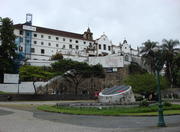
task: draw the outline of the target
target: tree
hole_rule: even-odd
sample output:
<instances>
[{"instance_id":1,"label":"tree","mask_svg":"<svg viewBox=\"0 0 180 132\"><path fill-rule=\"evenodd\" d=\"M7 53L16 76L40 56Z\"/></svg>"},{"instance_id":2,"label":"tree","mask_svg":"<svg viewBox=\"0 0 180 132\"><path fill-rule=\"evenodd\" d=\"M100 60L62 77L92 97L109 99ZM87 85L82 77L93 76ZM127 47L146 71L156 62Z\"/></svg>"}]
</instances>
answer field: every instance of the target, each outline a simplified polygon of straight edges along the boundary
<instances>
[{"instance_id":1,"label":"tree","mask_svg":"<svg viewBox=\"0 0 180 132\"><path fill-rule=\"evenodd\" d=\"M155 69L154 64L155 57L153 49L158 46L156 45L159 43L155 42L149 40L143 43L144 46L140 52L142 55L142 59L145 65L149 66L150 68L151 73L155 73Z\"/></svg>"},{"instance_id":2,"label":"tree","mask_svg":"<svg viewBox=\"0 0 180 132\"><path fill-rule=\"evenodd\" d=\"M89 76L88 73L89 75L88 69L89 71L89 65L86 63L80 62L69 60L59 60L59 61L52 64L51 65L53 70L59 72L64 73L64 78L65 78L67 82L74 84L75 94L76 96L77 94L77 90L80 83L88 76Z\"/></svg>"},{"instance_id":3,"label":"tree","mask_svg":"<svg viewBox=\"0 0 180 132\"><path fill-rule=\"evenodd\" d=\"M174 65L173 71L174 83L177 87L180 87L180 53L178 54L174 57L173 63Z\"/></svg>"},{"instance_id":4,"label":"tree","mask_svg":"<svg viewBox=\"0 0 180 132\"><path fill-rule=\"evenodd\" d=\"M15 63L14 59L15 60L17 55L16 52L16 47L17 49L15 42L15 38L13 25L13 21L11 19L7 18L3 18L1 21L0 34L1 45L0 46L0 80L2 83L3 79L3 74L6 73L14 73L15 69Z\"/></svg>"},{"instance_id":5,"label":"tree","mask_svg":"<svg viewBox=\"0 0 180 132\"><path fill-rule=\"evenodd\" d=\"M59 60L63 59L63 55L60 53L56 53L56 54L51 56L51 60Z\"/></svg>"},{"instance_id":6,"label":"tree","mask_svg":"<svg viewBox=\"0 0 180 132\"><path fill-rule=\"evenodd\" d=\"M92 65L91 68L91 76L93 77L104 78L105 77L105 73L103 68L101 64L95 64L97 65Z\"/></svg>"},{"instance_id":7,"label":"tree","mask_svg":"<svg viewBox=\"0 0 180 132\"><path fill-rule=\"evenodd\" d=\"M129 74L142 74L148 72L146 70L141 67L138 63L132 62L130 62L132 63L128 66Z\"/></svg>"},{"instance_id":8,"label":"tree","mask_svg":"<svg viewBox=\"0 0 180 132\"><path fill-rule=\"evenodd\" d=\"M73 84L74 88L75 95L79 94L78 93L78 88L79 86L84 80L93 76L94 77L104 77L104 71L101 65L97 65L91 66L84 62L80 62L69 60L59 60L59 61L52 64L52 68L53 70L58 72L62 72L64 73L64 77L68 82Z\"/></svg>"},{"instance_id":9,"label":"tree","mask_svg":"<svg viewBox=\"0 0 180 132\"><path fill-rule=\"evenodd\" d=\"M51 78L55 76L56 74L50 71L48 67L43 67L35 66L25 65L21 67L19 71L21 72L19 72L20 74L20 80L23 81L33 81L33 85L35 93L36 95L37 91L35 86L35 82L38 81L46 81Z\"/></svg>"},{"instance_id":10,"label":"tree","mask_svg":"<svg viewBox=\"0 0 180 132\"><path fill-rule=\"evenodd\" d=\"M129 75L126 79L125 77L124 83L128 85L132 86L133 91L136 93L138 93L146 96L147 97L151 94L155 93L157 88L156 85L156 76L152 74L146 73L144 74L137 74ZM168 88L168 82L165 78L161 76L160 79L160 87L163 89Z\"/></svg>"},{"instance_id":11,"label":"tree","mask_svg":"<svg viewBox=\"0 0 180 132\"><path fill-rule=\"evenodd\" d=\"M163 42L162 46L164 53L166 61L166 76L171 83L171 89L173 86L174 80L173 73L174 65L173 61L175 56L176 56L178 52L176 51L180 50L180 49L175 47L178 47L176 46L180 44L178 40L171 40L173 39L167 40L165 39L161 42Z\"/></svg>"}]
</instances>

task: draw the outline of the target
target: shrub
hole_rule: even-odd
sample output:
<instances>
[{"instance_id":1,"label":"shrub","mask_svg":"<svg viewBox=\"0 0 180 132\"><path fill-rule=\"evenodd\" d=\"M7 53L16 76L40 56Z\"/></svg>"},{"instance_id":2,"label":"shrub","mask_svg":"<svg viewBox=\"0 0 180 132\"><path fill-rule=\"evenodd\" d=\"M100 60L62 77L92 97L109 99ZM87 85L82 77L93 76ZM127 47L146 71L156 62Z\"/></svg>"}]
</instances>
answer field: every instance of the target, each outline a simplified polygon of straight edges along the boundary
<instances>
[{"instance_id":1,"label":"shrub","mask_svg":"<svg viewBox=\"0 0 180 132\"><path fill-rule=\"evenodd\" d=\"M146 70L141 67L138 63L132 62L131 63L128 67L129 73L130 74L143 74L147 72Z\"/></svg>"},{"instance_id":2,"label":"shrub","mask_svg":"<svg viewBox=\"0 0 180 132\"><path fill-rule=\"evenodd\" d=\"M144 100L140 102L139 105L141 107L145 107L149 106L149 102L146 100Z\"/></svg>"},{"instance_id":3,"label":"shrub","mask_svg":"<svg viewBox=\"0 0 180 132\"><path fill-rule=\"evenodd\" d=\"M179 98L178 94L174 94L174 98L178 99Z\"/></svg>"},{"instance_id":4,"label":"shrub","mask_svg":"<svg viewBox=\"0 0 180 132\"><path fill-rule=\"evenodd\" d=\"M135 100L138 101L142 101L143 100L143 96L135 96Z\"/></svg>"},{"instance_id":5,"label":"shrub","mask_svg":"<svg viewBox=\"0 0 180 132\"><path fill-rule=\"evenodd\" d=\"M143 74L138 74L130 75L126 78L125 78L124 82L127 86L128 85L132 86L133 91L136 93L138 93L144 95L149 95L156 92L157 88L156 79L155 75L147 73ZM168 87L168 82L165 78L161 76L160 79L160 85L161 89L169 88Z\"/></svg>"},{"instance_id":6,"label":"shrub","mask_svg":"<svg viewBox=\"0 0 180 132\"><path fill-rule=\"evenodd\" d=\"M172 106L172 104L170 102L166 101L162 104L165 106Z\"/></svg>"},{"instance_id":7,"label":"shrub","mask_svg":"<svg viewBox=\"0 0 180 132\"><path fill-rule=\"evenodd\" d=\"M177 86L179 86L180 88L180 67L178 71L176 71L175 77L176 75L176 80Z\"/></svg>"},{"instance_id":8,"label":"shrub","mask_svg":"<svg viewBox=\"0 0 180 132\"><path fill-rule=\"evenodd\" d=\"M62 60L63 59L63 55L60 53L56 53L56 54L51 56L51 60Z\"/></svg>"}]
</instances>

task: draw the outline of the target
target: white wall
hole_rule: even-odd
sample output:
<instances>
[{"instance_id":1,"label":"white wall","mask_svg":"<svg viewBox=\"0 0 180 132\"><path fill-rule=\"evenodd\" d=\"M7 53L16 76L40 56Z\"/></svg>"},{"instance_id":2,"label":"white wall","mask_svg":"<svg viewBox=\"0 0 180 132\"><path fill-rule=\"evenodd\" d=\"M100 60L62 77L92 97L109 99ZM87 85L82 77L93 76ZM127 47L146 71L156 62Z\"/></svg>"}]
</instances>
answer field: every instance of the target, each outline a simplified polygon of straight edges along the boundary
<instances>
[{"instance_id":1,"label":"white wall","mask_svg":"<svg viewBox=\"0 0 180 132\"><path fill-rule=\"evenodd\" d=\"M132 55L136 55L135 56L139 55L138 50L132 49L131 53L132 51Z\"/></svg>"},{"instance_id":2,"label":"white wall","mask_svg":"<svg viewBox=\"0 0 180 132\"><path fill-rule=\"evenodd\" d=\"M34 91L33 82L21 82L21 84L19 84L19 93L34 93ZM0 91L11 93L18 93L18 84L0 84ZM35 86L38 87L38 86L46 84L46 82L35 82Z\"/></svg>"},{"instance_id":3,"label":"white wall","mask_svg":"<svg viewBox=\"0 0 180 132\"><path fill-rule=\"evenodd\" d=\"M74 61L83 62L88 62L88 57L84 57L74 56L62 56L66 59L70 59Z\"/></svg>"},{"instance_id":4,"label":"white wall","mask_svg":"<svg viewBox=\"0 0 180 132\"><path fill-rule=\"evenodd\" d=\"M32 54L31 59L38 59L49 60L50 57L60 51L63 52L67 52L65 51L70 50L75 49L73 50L84 52L85 55L85 50L91 43L93 46L94 42L92 41L84 40L71 38L67 37L59 36L48 34L41 33L37 32L33 32L32 35L32 43L31 48L34 48L35 52L33 53ZM14 33L15 35L23 38L23 43L20 44L23 48L23 52L25 49L25 31L22 36L21 34L20 36L19 32L20 34L20 30L16 29L15 28ZM41 49L44 49L45 53L43 54L41 53ZM72 45L72 49L69 48L69 45ZM38 35L35 38L34 34ZM78 49L76 49L76 46L78 46ZM51 37L50 39L48 38L49 36ZM55 38L58 37L58 40ZM41 37L43 34L43 38ZM65 40L65 41L63 40L64 38ZM78 43L75 42L78 41ZM65 48L62 47L65 46ZM43 41L43 45L42 43ZM83 54L82 52L81 54ZM35 42L37 43L34 43Z\"/></svg>"},{"instance_id":5,"label":"white wall","mask_svg":"<svg viewBox=\"0 0 180 132\"><path fill-rule=\"evenodd\" d=\"M51 61L37 60L28 60L27 62L31 64L29 65L36 66L52 66L50 65L56 61Z\"/></svg>"},{"instance_id":6,"label":"white wall","mask_svg":"<svg viewBox=\"0 0 180 132\"><path fill-rule=\"evenodd\" d=\"M98 54L102 54L103 52L106 53L111 54L112 52L111 48L110 51L109 49L108 51L108 46L112 47L110 46L112 46L112 43L111 42L105 34L103 34L100 38L96 40L97 45L98 44L97 48L98 50ZM104 50L104 45L106 45L106 50ZM101 49L99 49L99 45L101 45Z\"/></svg>"},{"instance_id":7,"label":"white wall","mask_svg":"<svg viewBox=\"0 0 180 132\"><path fill-rule=\"evenodd\" d=\"M125 53L130 53L130 45L127 44L129 43L123 43L122 46L122 52Z\"/></svg>"},{"instance_id":8,"label":"white wall","mask_svg":"<svg viewBox=\"0 0 180 132\"><path fill-rule=\"evenodd\" d=\"M113 45L112 53L115 54L120 53L120 46Z\"/></svg>"},{"instance_id":9,"label":"white wall","mask_svg":"<svg viewBox=\"0 0 180 132\"><path fill-rule=\"evenodd\" d=\"M124 67L123 56L104 56L102 57L89 57L89 64L91 65L95 65L99 63L100 64L105 68L114 67Z\"/></svg>"},{"instance_id":10,"label":"white wall","mask_svg":"<svg viewBox=\"0 0 180 132\"><path fill-rule=\"evenodd\" d=\"M52 66L50 65L56 61L41 60L30 60L26 61L31 65L36 66ZM63 55L64 59L70 59L74 61L83 62L88 62L88 57L78 56Z\"/></svg>"}]
</instances>

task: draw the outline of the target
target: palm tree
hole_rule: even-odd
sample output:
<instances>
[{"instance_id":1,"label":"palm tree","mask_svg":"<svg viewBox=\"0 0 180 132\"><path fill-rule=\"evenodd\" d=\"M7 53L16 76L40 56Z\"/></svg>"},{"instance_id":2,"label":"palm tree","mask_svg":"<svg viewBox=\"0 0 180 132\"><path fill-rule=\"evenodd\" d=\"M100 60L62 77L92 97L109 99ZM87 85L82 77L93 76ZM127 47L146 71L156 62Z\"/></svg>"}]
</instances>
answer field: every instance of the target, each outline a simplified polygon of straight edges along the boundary
<instances>
[{"instance_id":1,"label":"palm tree","mask_svg":"<svg viewBox=\"0 0 180 132\"><path fill-rule=\"evenodd\" d=\"M173 39L168 40L164 39L162 40L163 44L162 42L162 47L164 52L166 63L166 76L170 82L171 84L171 89L173 86L174 81L173 76L173 72L174 66L173 59L174 61L174 56L176 56L178 52L178 50L180 50L179 48L175 48L180 44L178 40L171 40Z\"/></svg>"},{"instance_id":2,"label":"palm tree","mask_svg":"<svg viewBox=\"0 0 180 132\"><path fill-rule=\"evenodd\" d=\"M155 55L154 51L153 51L155 47L157 47L158 42L154 42L149 40L143 43L144 46L140 52L140 53L142 56L142 61L143 61L145 65L149 67L151 73L155 73L155 65L154 67L155 59Z\"/></svg>"}]
</instances>

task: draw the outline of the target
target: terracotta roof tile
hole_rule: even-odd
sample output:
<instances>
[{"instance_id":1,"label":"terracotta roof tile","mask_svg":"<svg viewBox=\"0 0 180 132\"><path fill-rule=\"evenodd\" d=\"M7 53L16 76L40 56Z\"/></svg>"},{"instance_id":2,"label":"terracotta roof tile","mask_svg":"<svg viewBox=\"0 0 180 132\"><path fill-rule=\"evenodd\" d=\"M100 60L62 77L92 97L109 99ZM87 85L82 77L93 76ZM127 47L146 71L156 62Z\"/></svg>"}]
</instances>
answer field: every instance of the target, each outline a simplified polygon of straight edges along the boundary
<instances>
[{"instance_id":1,"label":"terracotta roof tile","mask_svg":"<svg viewBox=\"0 0 180 132\"><path fill-rule=\"evenodd\" d=\"M83 37L83 34L79 34L70 32L64 31L53 29L42 27L34 26L32 27L36 27L36 31L40 33L42 33L54 35L65 37L73 38L75 39L88 40ZM15 24L14 27L18 29L22 29L22 28L24 24ZM93 40L89 40L87 41L91 41Z\"/></svg>"}]
</instances>

